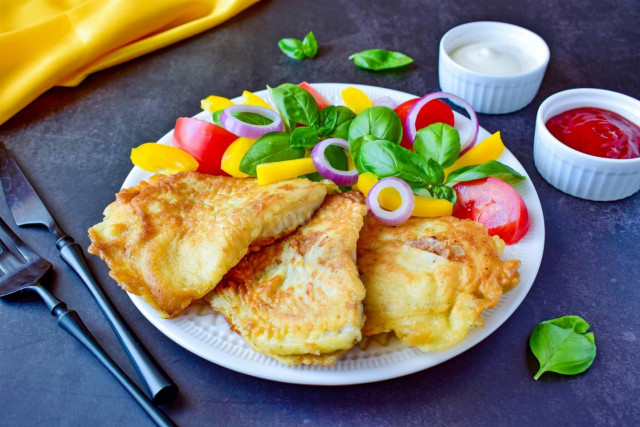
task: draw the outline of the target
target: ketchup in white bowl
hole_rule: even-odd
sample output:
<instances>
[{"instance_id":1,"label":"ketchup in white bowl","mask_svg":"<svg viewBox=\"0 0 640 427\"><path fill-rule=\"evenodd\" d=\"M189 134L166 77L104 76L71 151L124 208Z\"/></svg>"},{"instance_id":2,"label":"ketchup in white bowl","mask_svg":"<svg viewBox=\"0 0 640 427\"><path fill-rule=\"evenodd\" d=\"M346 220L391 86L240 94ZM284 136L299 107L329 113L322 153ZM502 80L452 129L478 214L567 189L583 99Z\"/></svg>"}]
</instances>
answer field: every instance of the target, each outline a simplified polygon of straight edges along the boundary
<instances>
[{"instance_id":1,"label":"ketchup in white bowl","mask_svg":"<svg viewBox=\"0 0 640 427\"><path fill-rule=\"evenodd\" d=\"M629 197L640 190L640 100L612 91L594 88L576 88L555 93L542 102L537 112L533 146L534 162L538 171L547 182L559 190L576 197L596 201L612 201Z\"/></svg>"},{"instance_id":2,"label":"ketchup in white bowl","mask_svg":"<svg viewBox=\"0 0 640 427\"><path fill-rule=\"evenodd\" d=\"M603 158L622 159L640 158L640 127L619 114L606 109L591 107L581 107L572 109L556 115L552 117L546 122L546 126L553 136L566 145L583 153Z\"/></svg>"}]
</instances>

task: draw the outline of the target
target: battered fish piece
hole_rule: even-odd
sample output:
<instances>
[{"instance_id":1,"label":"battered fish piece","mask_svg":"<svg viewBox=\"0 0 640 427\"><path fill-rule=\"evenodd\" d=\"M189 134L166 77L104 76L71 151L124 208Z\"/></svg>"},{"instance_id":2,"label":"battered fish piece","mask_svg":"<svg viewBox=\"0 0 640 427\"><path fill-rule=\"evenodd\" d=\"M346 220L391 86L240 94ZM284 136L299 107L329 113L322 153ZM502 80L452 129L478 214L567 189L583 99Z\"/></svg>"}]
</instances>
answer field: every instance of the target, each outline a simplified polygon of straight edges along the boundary
<instances>
[{"instance_id":1,"label":"battered fish piece","mask_svg":"<svg viewBox=\"0 0 640 427\"><path fill-rule=\"evenodd\" d=\"M387 227L372 218L368 217L362 230L358 244L358 266L367 294L364 302L366 318L363 334L368 336L393 330L403 344L416 347L425 352L445 349L462 340L473 326L482 326L481 312L497 305L503 293L518 284L520 260L500 260L505 243L497 237L490 237L483 225L469 220L461 220L454 217L422 218L413 217L397 227Z\"/></svg>"},{"instance_id":2,"label":"battered fish piece","mask_svg":"<svg viewBox=\"0 0 640 427\"><path fill-rule=\"evenodd\" d=\"M301 224L307 221L322 202L326 194L326 186L303 179L294 179L260 187L255 179L243 179L186 172L169 176L157 175L137 186L120 191L116 196L116 200L105 209L103 222L89 229L89 236L92 242L88 252L101 257L111 269L110 275L125 290L140 296L165 317L173 317L189 306L193 300L200 298L213 289L227 272L245 255L251 246L256 249L292 232Z\"/></svg>"},{"instance_id":3,"label":"battered fish piece","mask_svg":"<svg viewBox=\"0 0 640 427\"><path fill-rule=\"evenodd\" d=\"M364 322L362 301L365 293L355 262L356 244L367 208L360 193L351 192L328 196L309 222L287 237L257 252L248 255L228 273L216 289L207 296L213 309L225 315L231 328L239 334L256 350L286 364L334 365L339 356L361 340L361 328Z\"/></svg>"}]
</instances>

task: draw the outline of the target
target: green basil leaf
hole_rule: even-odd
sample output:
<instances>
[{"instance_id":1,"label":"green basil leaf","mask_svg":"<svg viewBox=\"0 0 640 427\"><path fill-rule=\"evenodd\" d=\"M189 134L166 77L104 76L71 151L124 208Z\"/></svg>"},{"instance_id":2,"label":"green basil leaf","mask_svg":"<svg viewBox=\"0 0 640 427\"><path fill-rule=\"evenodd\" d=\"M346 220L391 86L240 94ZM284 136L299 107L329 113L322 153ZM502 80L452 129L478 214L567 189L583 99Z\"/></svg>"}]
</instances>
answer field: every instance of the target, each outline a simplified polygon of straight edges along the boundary
<instances>
[{"instance_id":1,"label":"green basil leaf","mask_svg":"<svg viewBox=\"0 0 640 427\"><path fill-rule=\"evenodd\" d=\"M512 185L518 182L526 179L527 178L510 167L495 160L491 160L479 165L472 165L463 167L455 170L450 173L447 178L447 184L474 180L484 178L490 176L498 178Z\"/></svg>"},{"instance_id":2,"label":"green basil leaf","mask_svg":"<svg viewBox=\"0 0 640 427\"><path fill-rule=\"evenodd\" d=\"M413 62L412 58L402 53L380 49L370 49L353 54L348 58L354 61L354 64L361 68L376 71L401 67L409 64Z\"/></svg>"},{"instance_id":3,"label":"green basil leaf","mask_svg":"<svg viewBox=\"0 0 640 427\"><path fill-rule=\"evenodd\" d=\"M284 132L273 132L264 135L253 144L244 156L240 163L239 170L251 176L256 176L256 167L260 164L296 159L304 157L305 153L305 148L293 147L290 146L290 135Z\"/></svg>"},{"instance_id":4,"label":"green basil leaf","mask_svg":"<svg viewBox=\"0 0 640 427\"><path fill-rule=\"evenodd\" d=\"M254 125L267 125L272 123L273 121L266 117L256 113L246 112L238 112L230 114L234 117L243 122Z\"/></svg>"},{"instance_id":5,"label":"green basil leaf","mask_svg":"<svg viewBox=\"0 0 640 427\"><path fill-rule=\"evenodd\" d=\"M294 129L291 135L290 144L291 147L300 147L304 148L309 149L313 148L320 139L317 131L311 128L307 127L299 127Z\"/></svg>"},{"instance_id":6,"label":"green basil leaf","mask_svg":"<svg viewBox=\"0 0 640 427\"><path fill-rule=\"evenodd\" d=\"M212 122L219 126L223 126L222 125L220 118L221 115L224 110L224 109L220 110L219 110L213 113L212 114Z\"/></svg>"},{"instance_id":7,"label":"green basil leaf","mask_svg":"<svg viewBox=\"0 0 640 427\"><path fill-rule=\"evenodd\" d=\"M283 128L284 132L289 133L291 133L291 124L290 124L288 119L280 109L277 104L275 106L277 111L280 116L281 120L283 124ZM273 92L275 90L268 85L266 85L269 97L273 102L274 98L275 100Z\"/></svg>"},{"instance_id":8,"label":"green basil leaf","mask_svg":"<svg viewBox=\"0 0 640 427\"><path fill-rule=\"evenodd\" d=\"M430 158L426 162L425 172L430 181L434 186L443 184L445 179L445 175L444 171L440 165L435 160Z\"/></svg>"},{"instance_id":9,"label":"green basil leaf","mask_svg":"<svg viewBox=\"0 0 640 427\"><path fill-rule=\"evenodd\" d=\"M434 197L441 199L445 199L454 204L455 204L457 199L457 195L454 189L448 186L442 185L432 187L431 191Z\"/></svg>"},{"instance_id":10,"label":"green basil leaf","mask_svg":"<svg viewBox=\"0 0 640 427\"><path fill-rule=\"evenodd\" d=\"M456 129L445 123L433 123L417 132L413 146L416 153L420 154L426 160L433 159L444 168L451 166L456 161L460 154L460 140L459 133Z\"/></svg>"},{"instance_id":11,"label":"green basil leaf","mask_svg":"<svg viewBox=\"0 0 640 427\"><path fill-rule=\"evenodd\" d=\"M296 85L289 83L285 83L270 91L273 100L281 114L285 117L290 125L297 123L309 126L316 127L320 119L320 111L314 98L310 93Z\"/></svg>"},{"instance_id":12,"label":"green basil leaf","mask_svg":"<svg viewBox=\"0 0 640 427\"><path fill-rule=\"evenodd\" d=\"M302 49L306 57L313 58L317 53L318 47L317 42L315 36L313 32L309 32L302 41Z\"/></svg>"},{"instance_id":13,"label":"green basil leaf","mask_svg":"<svg viewBox=\"0 0 640 427\"><path fill-rule=\"evenodd\" d=\"M352 110L347 107L343 106L336 106L337 117L335 126L330 132L328 136L337 138L348 139L348 133L352 120L357 116ZM325 109L320 111L324 111Z\"/></svg>"},{"instance_id":14,"label":"green basil leaf","mask_svg":"<svg viewBox=\"0 0 640 427\"><path fill-rule=\"evenodd\" d=\"M299 60L304 59L306 55L303 44L300 40L293 38L282 38L278 43L280 50L286 55L291 58Z\"/></svg>"},{"instance_id":15,"label":"green basil leaf","mask_svg":"<svg viewBox=\"0 0 640 427\"><path fill-rule=\"evenodd\" d=\"M325 155L330 165L339 170L348 170L348 158L346 154L342 148L334 145L329 145L325 151ZM316 182L324 180L325 178L317 172L310 174L306 175L307 178L311 180ZM340 187L342 191L346 191L342 188L346 187Z\"/></svg>"},{"instance_id":16,"label":"green basil leaf","mask_svg":"<svg viewBox=\"0 0 640 427\"><path fill-rule=\"evenodd\" d=\"M401 142L403 129L400 117L391 109L385 106L375 106L366 109L356 116L351 123L349 130L348 137L349 141L364 135L372 135L380 139L393 142L398 144Z\"/></svg>"},{"instance_id":17,"label":"green basil leaf","mask_svg":"<svg viewBox=\"0 0 640 427\"><path fill-rule=\"evenodd\" d=\"M432 184L425 173L427 166L425 160L420 156L413 152L402 147L394 142L382 140L376 140L363 143L360 147L358 161L364 171L371 172L381 179L387 177L397 177L404 180L412 187L424 187Z\"/></svg>"},{"instance_id":18,"label":"green basil leaf","mask_svg":"<svg viewBox=\"0 0 640 427\"><path fill-rule=\"evenodd\" d=\"M540 368L533 378L537 381L544 372L554 372L567 375L582 373L592 365L596 355L596 347L593 332L586 333L590 325L579 316L565 316L563 317L542 322L533 329L529 342L531 350L540 363Z\"/></svg>"},{"instance_id":19,"label":"green basil leaf","mask_svg":"<svg viewBox=\"0 0 640 427\"><path fill-rule=\"evenodd\" d=\"M360 174L367 172L364 168L360 162L360 153L362 145L369 142L380 140L376 137L371 135L364 135L355 139L354 139L349 142L349 149L350 155L352 159L356 169Z\"/></svg>"},{"instance_id":20,"label":"green basil leaf","mask_svg":"<svg viewBox=\"0 0 640 427\"><path fill-rule=\"evenodd\" d=\"M337 122L338 117L337 106L329 106L320 110L320 124L317 129L318 133L322 135L327 135L331 133L335 127Z\"/></svg>"}]
</instances>

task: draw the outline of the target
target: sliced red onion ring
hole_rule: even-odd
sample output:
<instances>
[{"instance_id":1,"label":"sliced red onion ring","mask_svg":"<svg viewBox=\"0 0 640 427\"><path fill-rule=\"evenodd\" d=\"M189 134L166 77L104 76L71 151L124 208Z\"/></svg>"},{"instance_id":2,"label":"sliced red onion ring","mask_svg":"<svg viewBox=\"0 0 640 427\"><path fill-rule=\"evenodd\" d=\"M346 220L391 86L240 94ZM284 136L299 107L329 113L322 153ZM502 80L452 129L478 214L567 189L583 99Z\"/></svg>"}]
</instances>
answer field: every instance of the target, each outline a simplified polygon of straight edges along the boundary
<instances>
[{"instance_id":1,"label":"sliced red onion ring","mask_svg":"<svg viewBox=\"0 0 640 427\"><path fill-rule=\"evenodd\" d=\"M331 145L335 145L349 151L349 142L340 138L329 138L317 143L312 150L310 155L317 170L323 177L332 181L338 185L350 186L355 184L358 180L358 173L356 169L353 169L349 171L341 171L331 166L325 155L325 149Z\"/></svg>"},{"instance_id":2,"label":"sliced red onion ring","mask_svg":"<svg viewBox=\"0 0 640 427\"><path fill-rule=\"evenodd\" d=\"M409 185L401 179L393 177L388 177L380 180L371 187L366 200L372 215L376 219L386 225L395 226L405 221L410 217L414 207L415 202L413 193ZM394 188L400 194L401 204L397 209L390 211L383 209L380 205L378 199L380 192L387 188Z\"/></svg>"},{"instance_id":3,"label":"sliced red onion ring","mask_svg":"<svg viewBox=\"0 0 640 427\"><path fill-rule=\"evenodd\" d=\"M220 117L220 121L226 130L240 137L244 137L250 139L257 139L267 133L281 131L283 130L283 125L279 114L275 111L264 107L248 105L235 105L225 108ZM252 113L260 115L272 120L272 123L265 125L256 125L247 123L240 120L233 116L232 113Z\"/></svg>"},{"instance_id":4,"label":"sliced red onion ring","mask_svg":"<svg viewBox=\"0 0 640 427\"><path fill-rule=\"evenodd\" d=\"M445 92L434 92L424 96L417 101L411 108L405 119L404 129L408 138L412 145L417 134L416 123L418 115L422 107L429 102L435 99L440 99L445 98L451 100L465 109L469 115L470 122L467 126L467 120L460 124L456 123L456 128L461 134L461 155L474 146L477 140L479 129L479 123L477 115L469 103L456 95ZM463 138L461 130L465 130L465 134L468 133L467 137Z\"/></svg>"},{"instance_id":5,"label":"sliced red onion ring","mask_svg":"<svg viewBox=\"0 0 640 427\"><path fill-rule=\"evenodd\" d=\"M374 106L385 106L391 109L395 109L398 105L391 97L387 96L383 96L376 99L373 103Z\"/></svg>"}]
</instances>

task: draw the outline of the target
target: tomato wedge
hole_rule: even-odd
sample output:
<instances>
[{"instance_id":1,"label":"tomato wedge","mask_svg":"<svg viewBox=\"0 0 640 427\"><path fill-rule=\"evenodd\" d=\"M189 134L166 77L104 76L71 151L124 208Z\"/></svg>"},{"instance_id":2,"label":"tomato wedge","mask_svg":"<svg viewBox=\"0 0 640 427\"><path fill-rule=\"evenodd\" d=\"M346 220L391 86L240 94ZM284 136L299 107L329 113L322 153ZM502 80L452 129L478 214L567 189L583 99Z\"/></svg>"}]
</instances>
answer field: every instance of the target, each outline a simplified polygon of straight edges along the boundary
<instances>
[{"instance_id":1,"label":"tomato wedge","mask_svg":"<svg viewBox=\"0 0 640 427\"><path fill-rule=\"evenodd\" d=\"M416 122L416 131L430 125L430 124L439 122L454 126L454 117L453 110L443 101L436 99L429 102L423 106L418 115ZM397 106L394 110L399 116L404 125L407 114L411 108L419 98L415 98L407 101ZM412 145L406 136L406 132L403 132L401 146L408 149L413 150Z\"/></svg>"},{"instance_id":2,"label":"tomato wedge","mask_svg":"<svg viewBox=\"0 0 640 427\"><path fill-rule=\"evenodd\" d=\"M216 175L229 175L221 169L221 160L223 155L226 150L238 137L221 127L207 121L186 117L182 117L177 119L172 141L173 146L182 149L192 155L199 162L198 172Z\"/></svg>"},{"instance_id":3,"label":"tomato wedge","mask_svg":"<svg viewBox=\"0 0 640 427\"><path fill-rule=\"evenodd\" d=\"M297 85L303 89L304 89L312 95L315 100L317 104L319 109L322 109L326 107L331 105L320 93L309 84L305 81L302 82Z\"/></svg>"},{"instance_id":4,"label":"tomato wedge","mask_svg":"<svg viewBox=\"0 0 640 427\"><path fill-rule=\"evenodd\" d=\"M522 198L509 184L497 178L490 177L477 180L458 183L453 187L457 195L457 201L453 209L453 215L459 218L475 220L483 224L488 230L489 235L497 235L508 244L516 243L526 234L530 226L530 221L528 211Z\"/></svg>"}]
</instances>

